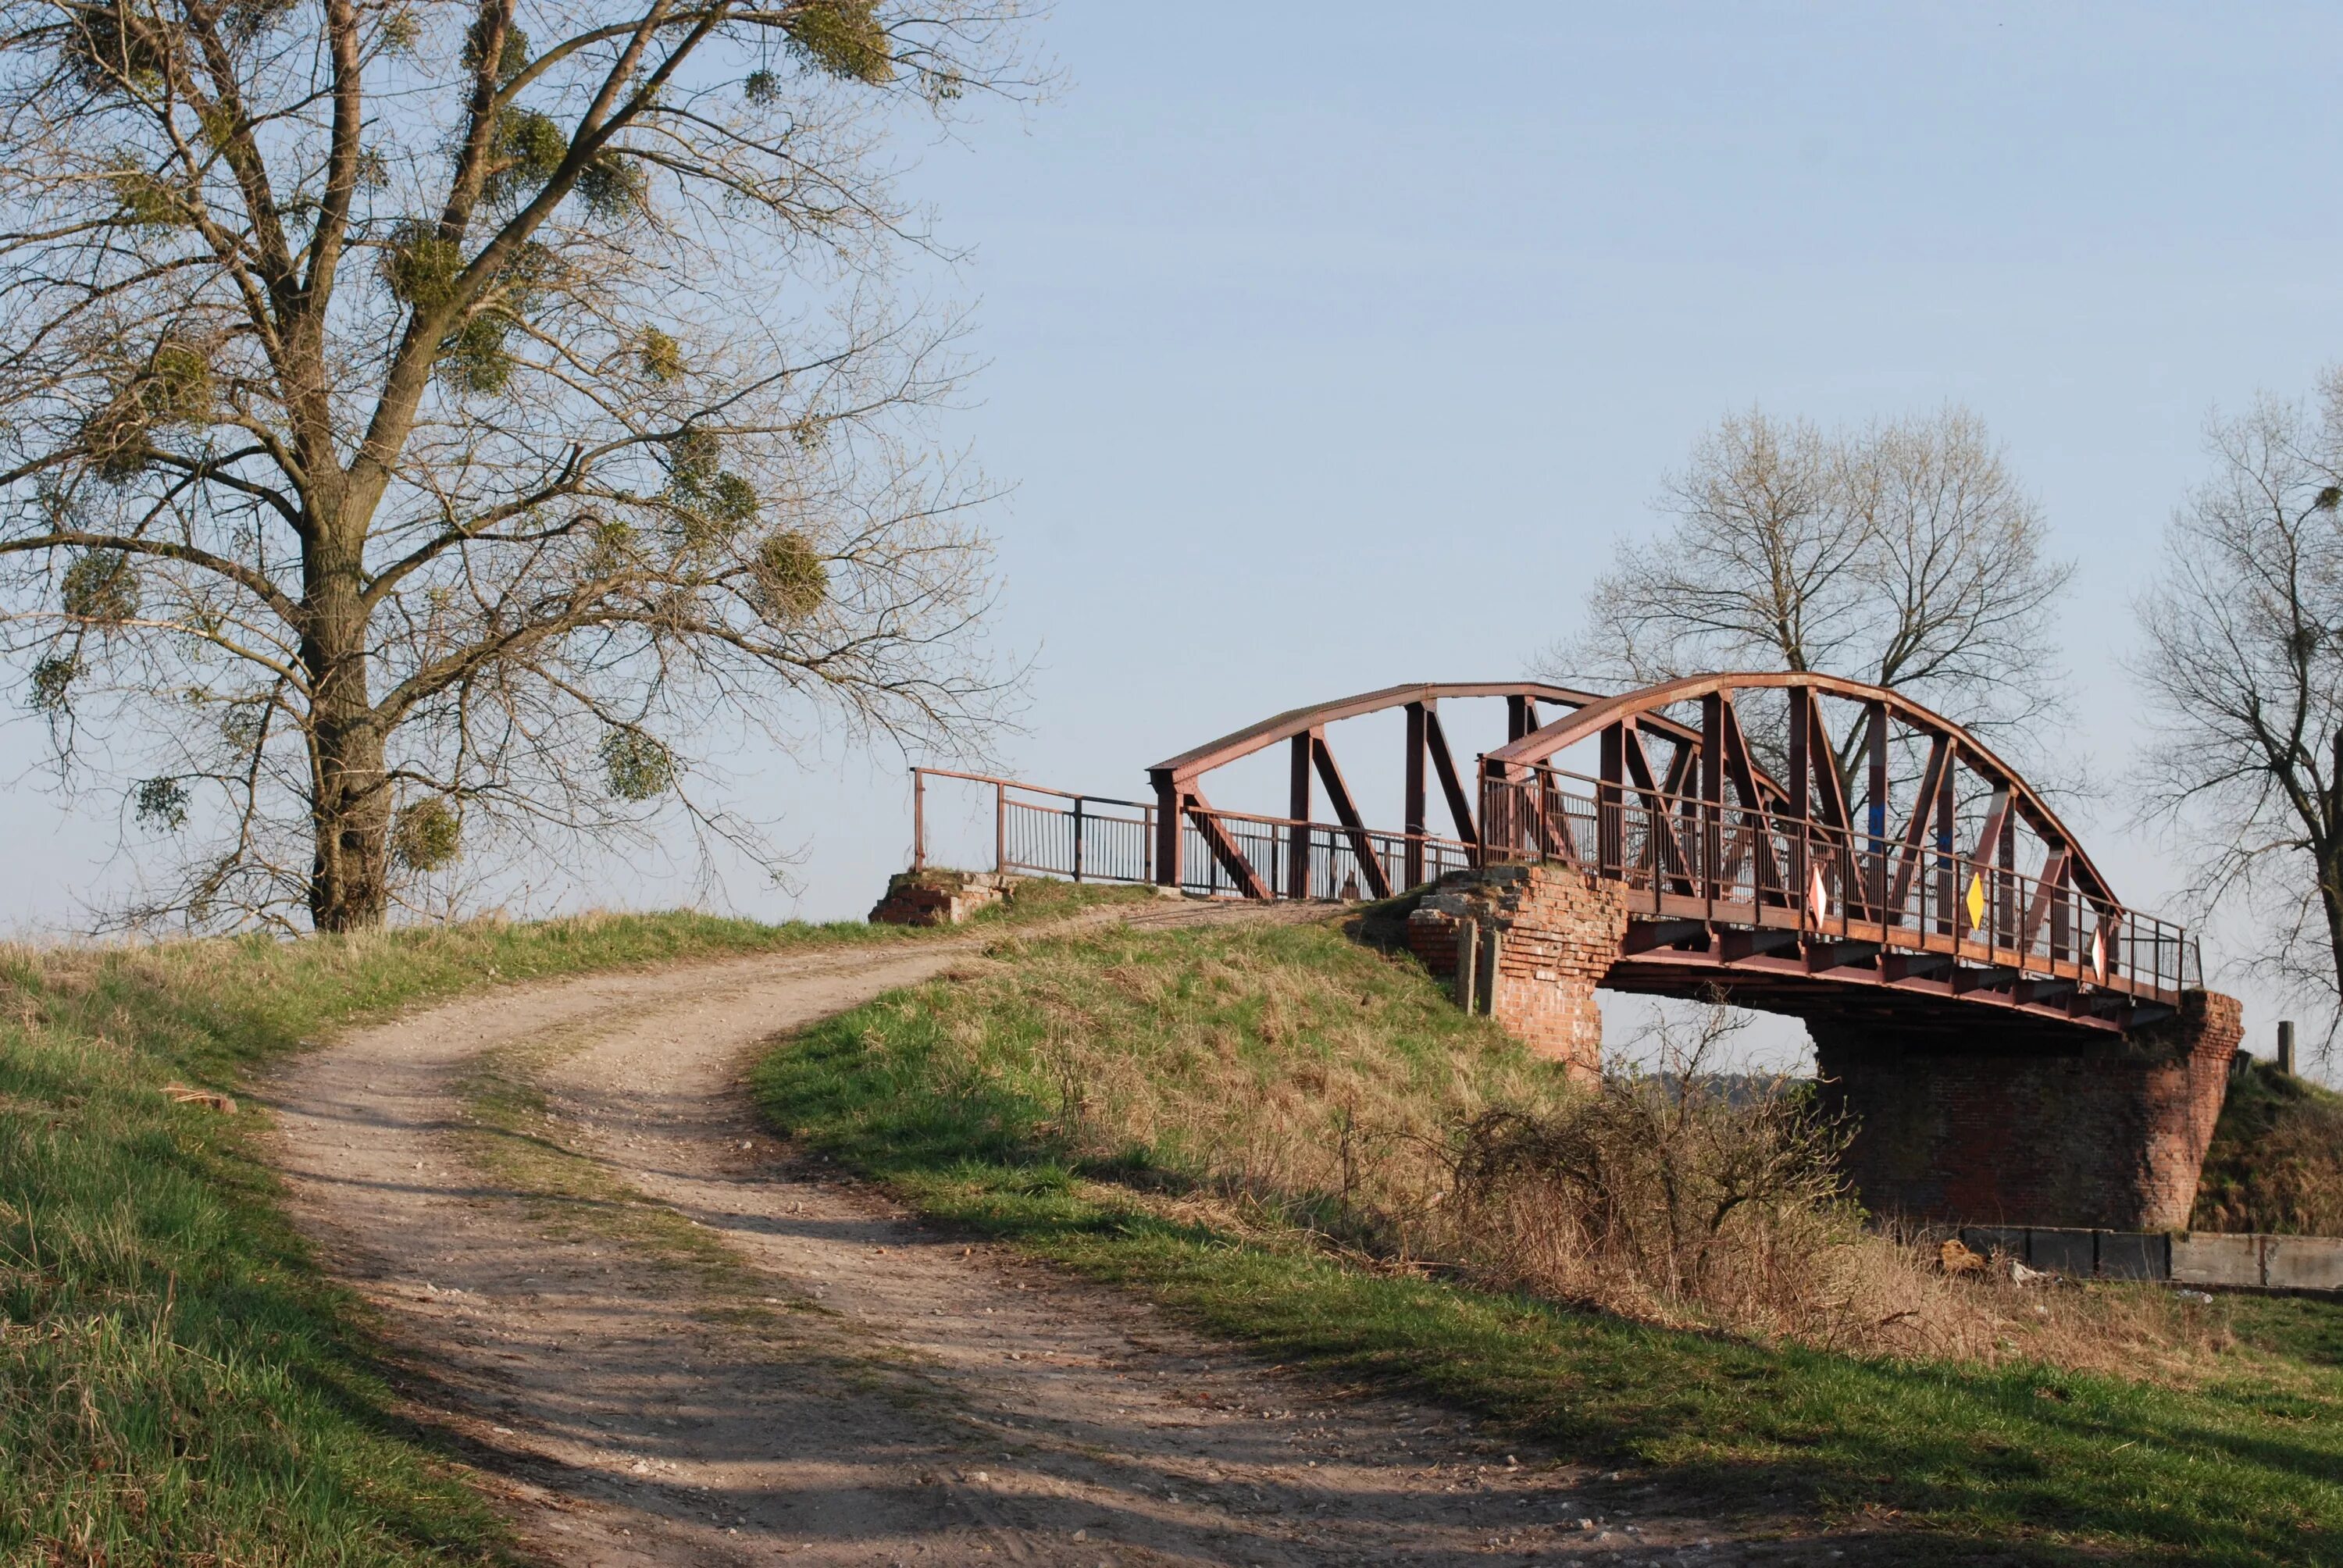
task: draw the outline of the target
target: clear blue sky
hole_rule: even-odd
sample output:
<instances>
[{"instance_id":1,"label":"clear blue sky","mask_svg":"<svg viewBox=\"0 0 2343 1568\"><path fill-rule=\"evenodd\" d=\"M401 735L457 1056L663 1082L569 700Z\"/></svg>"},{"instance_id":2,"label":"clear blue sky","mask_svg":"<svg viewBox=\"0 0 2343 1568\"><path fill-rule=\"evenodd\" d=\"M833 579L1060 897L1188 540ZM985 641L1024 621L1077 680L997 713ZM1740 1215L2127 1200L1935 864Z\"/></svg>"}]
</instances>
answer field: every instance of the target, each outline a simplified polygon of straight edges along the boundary
<instances>
[{"instance_id":1,"label":"clear blue sky","mask_svg":"<svg viewBox=\"0 0 2343 1568\"><path fill-rule=\"evenodd\" d=\"M2264 388L2299 394L2343 348L2343 135L2332 127L2328 64L2343 55L2343 11L2307 6L1125 5L1067 0L1039 33L1070 79L1055 102L989 116L958 142L920 147L911 183L972 260L930 286L975 304L982 372L950 429L1017 492L993 517L1006 577L1000 639L1036 657L1025 735L1003 741L1001 761L1041 780L1135 793L1146 763L1276 709L1399 680L1512 676L1574 621L1584 579L1623 536L1649 528L1658 477L1722 412L1755 404L1831 423L1962 401L1986 417L2083 570L2066 623L2078 724L2112 787L2077 819L2121 892L2146 904L2172 880L2155 848L2127 834L2114 785L2132 742L2128 609L2170 508L2201 469L2204 419ZM735 897L759 912L860 913L907 847L898 759L868 767L837 748L809 772L743 757L738 789L807 849L799 901L739 884ZM20 923L65 918L112 844L112 803L75 821L21 788L0 809L27 876L6 900ZM611 901L679 897L683 887L618 869Z\"/></svg>"}]
</instances>

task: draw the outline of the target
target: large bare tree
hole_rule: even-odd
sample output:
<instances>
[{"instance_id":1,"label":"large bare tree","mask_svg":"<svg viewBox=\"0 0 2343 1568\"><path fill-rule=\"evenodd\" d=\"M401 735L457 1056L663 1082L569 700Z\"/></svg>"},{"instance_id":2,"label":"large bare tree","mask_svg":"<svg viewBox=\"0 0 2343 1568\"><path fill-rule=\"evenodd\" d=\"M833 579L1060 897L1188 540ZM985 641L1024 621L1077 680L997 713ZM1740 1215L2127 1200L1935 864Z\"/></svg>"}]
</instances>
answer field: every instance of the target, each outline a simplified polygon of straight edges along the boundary
<instances>
[{"instance_id":1,"label":"large bare tree","mask_svg":"<svg viewBox=\"0 0 2343 1568\"><path fill-rule=\"evenodd\" d=\"M971 630L989 593L982 541L966 513L984 488L916 417L952 383L951 322L900 309L905 249L924 236L889 183L892 121L1019 85L1011 0L0 0L0 558L8 641L70 767L128 779L136 820L173 838L135 913L349 930L382 921L404 884L468 852L601 840L669 813L768 854L752 824L692 789L695 743L749 724L788 738L826 722L949 735L981 720L994 685Z\"/></svg>"},{"instance_id":2,"label":"large bare tree","mask_svg":"<svg viewBox=\"0 0 2343 1568\"><path fill-rule=\"evenodd\" d=\"M1755 668L1828 673L1897 689L1978 731L2018 737L2061 697L2050 616L2073 568L2052 553L2044 519L1975 414L1953 408L1835 434L1756 411L1728 417L1695 444L1685 469L1667 477L1659 508L1674 523L1655 538L1627 544L1590 589L1585 629L1543 658L1553 677L1644 684L1705 670Z\"/></svg>"},{"instance_id":3,"label":"large bare tree","mask_svg":"<svg viewBox=\"0 0 2343 1568\"><path fill-rule=\"evenodd\" d=\"M2137 607L2145 645L2134 666L2150 697L2158 736L2147 755L2147 807L2176 830L2198 875L2197 895L2207 907L2237 902L2262 919L2259 967L2325 1008L2330 1041L2343 1002L2343 367L2326 373L2315 405L2264 397L2242 417L2213 423L2209 444L2216 471L2179 508L2168 528L2161 578Z\"/></svg>"}]
</instances>

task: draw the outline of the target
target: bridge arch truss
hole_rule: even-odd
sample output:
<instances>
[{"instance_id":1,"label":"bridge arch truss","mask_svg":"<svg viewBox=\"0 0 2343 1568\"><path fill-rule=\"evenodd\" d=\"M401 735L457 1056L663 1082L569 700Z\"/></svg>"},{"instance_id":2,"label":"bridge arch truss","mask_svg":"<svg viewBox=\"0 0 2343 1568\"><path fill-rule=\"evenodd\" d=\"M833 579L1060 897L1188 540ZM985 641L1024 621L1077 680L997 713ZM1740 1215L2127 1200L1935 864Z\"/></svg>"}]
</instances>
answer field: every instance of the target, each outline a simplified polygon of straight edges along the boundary
<instances>
[{"instance_id":1,"label":"bridge arch truss","mask_svg":"<svg viewBox=\"0 0 2343 1568\"><path fill-rule=\"evenodd\" d=\"M1690 995L1721 983L1761 1007L1775 986L1787 1010L1820 979L1999 1003L2034 1016L2124 1029L2163 1016L2200 977L2195 946L2179 926L2127 908L2050 803L1979 737L1896 690L1804 672L1728 672L1673 680L1613 697L1539 682L1431 683L1393 687L1284 712L1155 765L1152 871L1159 883L1256 899L1385 897L1468 867L1537 861L1569 864L1617 887L1634 917L1614 984ZM1368 823L1326 739L1341 720L1398 708L1406 718L1403 819L1394 829ZM1283 818L1218 809L1206 791L1214 770L1280 745L1288 750L1291 802ZM1508 705L1507 740L1463 770L1441 724L1441 702L1499 698ZM1565 771L1557 761L1592 742L1599 757L1593 773ZM1765 705L1764 723L1749 720L1748 701ZM1332 820L1313 820L1322 790Z\"/></svg>"},{"instance_id":2,"label":"bridge arch truss","mask_svg":"<svg viewBox=\"0 0 2343 1568\"><path fill-rule=\"evenodd\" d=\"M1155 795L1153 861L1159 883L1260 899L1357 896L1381 899L1481 859L1478 791L1472 773L1460 768L1440 715L1443 700L1501 699L1506 704L1508 745L1542 731L1544 709L1580 710L1606 700L1597 694L1542 682L1418 683L1396 686L1289 710L1168 759L1149 769ZM1329 728L1349 719L1397 709L1405 714L1403 819L1395 829L1369 824L1328 739ZM1218 769L1282 745L1288 750L1289 810L1282 819L1221 809L1208 797L1208 779ZM1698 742L1696 733L1656 715L1648 729L1667 740ZM1444 809L1446 831L1434 829L1432 809L1434 788ZM1315 820L1321 791L1332 820Z\"/></svg>"},{"instance_id":3,"label":"bridge arch truss","mask_svg":"<svg viewBox=\"0 0 2343 1568\"><path fill-rule=\"evenodd\" d=\"M1806 993L1816 977L2002 1002L2030 1013L2127 1029L2166 1015L2202 977L2195 946L2180 926L2127 908L2050 804L1976 735L1894 690L1810 673L1740 672L1676 679L1584 705L1481 758L1482 861L1566 860L1623 888L1637 919L1614 983L1631 990L1689 991L1729 979L1735 993L1764 1006L1769 974L1785 992ZM1779 693L1771 741L1786 764L1779 779L1765 775L1738 698ZM1561 773L1552 759L1590 739L1600 748L1593 777ZM1827 710L1848 714L1835 733Z\"/></svg>"}]
</instances>

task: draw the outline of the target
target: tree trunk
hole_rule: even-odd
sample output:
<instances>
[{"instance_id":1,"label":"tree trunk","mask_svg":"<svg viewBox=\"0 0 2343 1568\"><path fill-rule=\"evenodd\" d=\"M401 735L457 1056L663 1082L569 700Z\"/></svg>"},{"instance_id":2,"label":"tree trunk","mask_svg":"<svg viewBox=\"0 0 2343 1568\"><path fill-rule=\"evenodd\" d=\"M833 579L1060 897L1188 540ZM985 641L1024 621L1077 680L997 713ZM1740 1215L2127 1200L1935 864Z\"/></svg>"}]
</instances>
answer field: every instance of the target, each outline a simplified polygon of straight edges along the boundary
<instances>
[{"instance_id":1,"label":"tree trunk","mask_svg":"<svg viewBox=\"0 0 2343 1568\"><path fill-rule=\"evenodd\" d=\"M314 818L315 858L309 900L314 929L323 931L345 931L379 927L386 918L390 793L385 778L383 738L369 715L354 724L318 723L316 739L318 798Z\"/></svg>"},{"instance_id":2,"label":"tree trunk","mask_svg":"<svg viewBox=\"0 0 2343 1568\"><path fill-rule=\"evenodd\" d=\"M322 528L304 560L308 620L303 657L312 682L313 805L314 858L308 900L315 930L339 932L379 927L386 920L391 793L385 771L386 737L370 701L367 617L362 594L364 526Z\"/></svg>"},{"instance_id":3,"label":"tree trunk","mask_svg":"<svg viewBox=\"0 0 2343 1568\"><path fill-rule=\"evenodd\" d=\"M2330 960L2335 970L2337 996L2343 999L2343 843L2330 848L2322 846L2318 858L2321 901L2328 935Z\"/></svg>"}]
</instances>

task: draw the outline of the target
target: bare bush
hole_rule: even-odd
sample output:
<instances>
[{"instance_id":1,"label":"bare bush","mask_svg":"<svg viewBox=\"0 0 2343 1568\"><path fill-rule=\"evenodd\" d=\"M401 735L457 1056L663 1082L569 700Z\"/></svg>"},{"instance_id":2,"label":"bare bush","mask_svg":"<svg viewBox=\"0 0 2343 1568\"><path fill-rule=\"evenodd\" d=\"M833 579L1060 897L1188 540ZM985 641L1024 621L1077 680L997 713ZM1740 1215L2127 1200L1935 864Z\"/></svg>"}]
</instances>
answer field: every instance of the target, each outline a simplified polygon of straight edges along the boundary
<instances>
[{"instance_id":1,"label":"bare bush","mask_svg":"<svg viewBox=\"0 0 2343 1568\"><path fill-rule=\"evenodd\" d=\"M1647 1036L1653 1067L1612 1070L1588 1093L1542 1109L1492 1109L1464 1126L1455 1163L1455 1194L1439 1248L1489 1282L1639 1320L1867 1354L1995 1362L2023 1359L2127 1375L2187 1377L2229 1342L2217 1319L2160 1292L2019 1284L2002 1262L1963 1279L1937 1267L1936 1234L1871 1226L1837 1171L1849 1128L1821 1111L1811 1083L1783 1073L1733 1071L1723 1059L1746 1017L1713 1004L1690 1016L1663 1014Z\"/></svg>"},{"instance_id":2,"label":"bare bush","mask_svg":"<svg viewBox=\"0 0 2343 1568\"><path fill-rule=\"evenodd\" d=\"M1644 1315L1713 1314L1738 1325L1786 1329L1805 1316L1821 1282L1815 1269L1860 1226L1835 1162L1845 1141L1845 1128L1820 1110L1809 1086L1781 1074L1715 1076L1715 1060L1745 1019L1716 1005L1689 1023L1664 1015L1651 1032L1660 1058L1655 1070L1609 1070L1594 1091L1547 1110L1498 1109L1483 1113L1463 1130L1456 1168L1457 1221L1472 1251L1544 1293Z\"/></svg>"}]
</instances>

